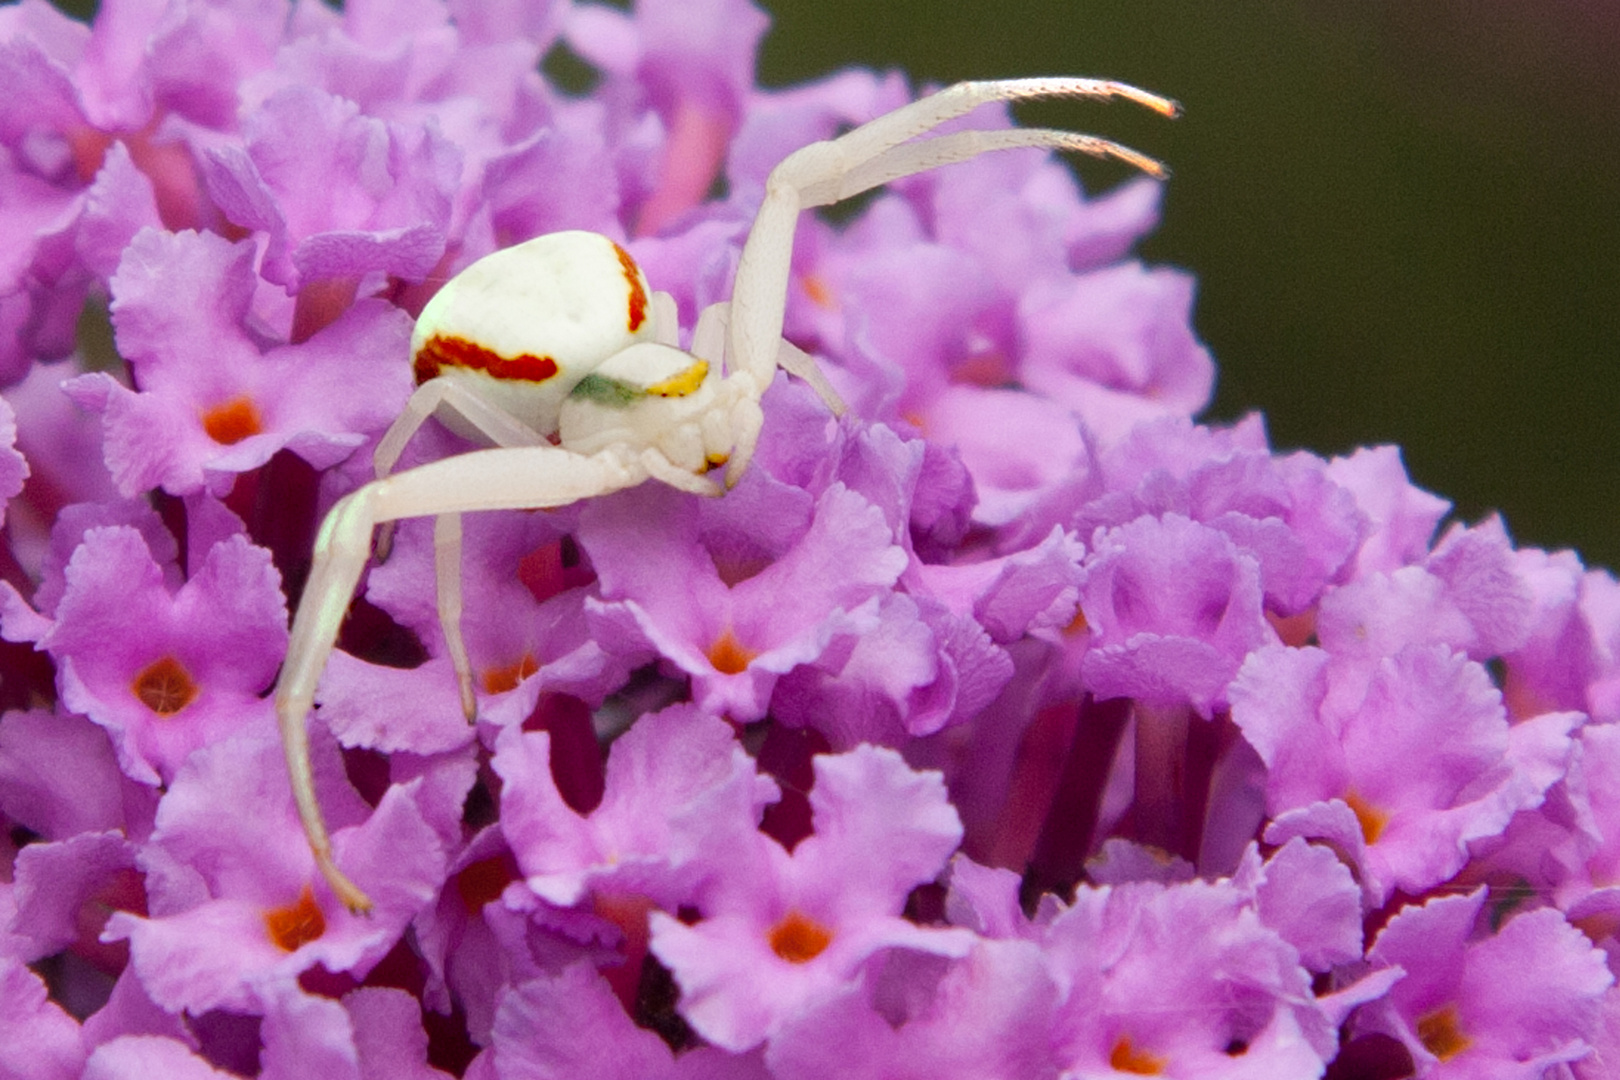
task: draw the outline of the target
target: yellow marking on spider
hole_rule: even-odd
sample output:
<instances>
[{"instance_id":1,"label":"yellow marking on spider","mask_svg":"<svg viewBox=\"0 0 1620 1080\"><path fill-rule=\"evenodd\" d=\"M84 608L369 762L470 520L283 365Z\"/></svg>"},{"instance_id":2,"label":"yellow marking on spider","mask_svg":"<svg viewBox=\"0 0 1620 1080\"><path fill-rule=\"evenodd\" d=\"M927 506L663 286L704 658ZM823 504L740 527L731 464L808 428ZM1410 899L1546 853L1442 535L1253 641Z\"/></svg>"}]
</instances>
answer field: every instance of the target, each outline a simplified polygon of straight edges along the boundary
<instances>
[{"instance_id":1,"label":"yellow marking on spider","mask_svg":"<svg viewBox=\"0 0 1620 1080\"><path fill-rule=\"evenodd\" d=\"M660 397L684 397L696 391L702 384L707 375L708 365L706 361L698 359L689 367L670 378L648 387L646 391L648 395Z\"/></svg>"}]
</instances>

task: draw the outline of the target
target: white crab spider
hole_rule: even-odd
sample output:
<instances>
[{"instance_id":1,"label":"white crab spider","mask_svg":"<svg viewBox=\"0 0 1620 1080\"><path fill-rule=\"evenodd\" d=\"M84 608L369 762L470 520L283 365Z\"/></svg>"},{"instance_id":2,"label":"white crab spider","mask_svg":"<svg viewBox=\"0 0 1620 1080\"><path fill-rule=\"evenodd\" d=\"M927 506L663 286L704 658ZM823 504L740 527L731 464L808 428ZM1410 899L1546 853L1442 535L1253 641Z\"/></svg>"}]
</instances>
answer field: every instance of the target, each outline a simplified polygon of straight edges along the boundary
<instances>
[{"instance_id":1,"label":"white crab spider","mask_svg":"<svg viewBox=\"0 0 1620 1080\"><path fill-rule=\"evenodd\" d=\"M581 231L546 235L481 259L452 279L422 311L411 345L420 385L376 450L377 479L337 502L323 523L276 692L276 706L295 802L318 867L336 896L354 912L368 911L370 900L337 867L313 788L306 725L318 681L371 550L374 528L405 517L434 516L439 614L469 720L476 715L471 673L460 633L460 514L467 511L556 507L655 479L689 492L717 496L736 482L752 457L763 420L759 402L779 366L809 382L836 413L843 407L810 358L781 340L794 230L800 210L838 202L891 181L998 149L1038 146L1116 158L1161 177L1166 170L1152 159L1105 139L1052 129L969 130L918 140L938 125L989 102L1042 97L1126 98L1173 117L1176 103L1126 84L1074 77L960 83L833 138L790 153L769 175L764 198L742 250L730 303L713 305L700 316L689 353L678 349L674 300L649 290L639 267L609 238ZM389 476L408 439L430 414L496 445ZM724 488L707 474L724 465Z\"/></svg>"}]
</instances>

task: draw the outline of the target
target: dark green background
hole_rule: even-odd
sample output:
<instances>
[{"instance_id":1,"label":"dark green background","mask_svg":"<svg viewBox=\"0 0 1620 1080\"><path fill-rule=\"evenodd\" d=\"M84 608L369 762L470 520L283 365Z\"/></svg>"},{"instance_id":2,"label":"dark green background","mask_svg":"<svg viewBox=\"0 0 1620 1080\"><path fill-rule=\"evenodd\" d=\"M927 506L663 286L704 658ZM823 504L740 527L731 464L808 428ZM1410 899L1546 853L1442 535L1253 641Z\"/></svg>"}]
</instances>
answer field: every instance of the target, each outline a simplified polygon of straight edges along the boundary
<instances>
[{"instance_id":1,"label":"dark green background","mask_svg":"<svg viewBox=\"0 0 1620 1080\"><path fill-rule=\"evenodd\" d=\"M1195 323L1221 366L1214 417L1264 410L1275 444L1338 454L1360 444L1399 442L1416 481L1451 499L1467 519L1500 508L1519 543L1580 549L1590 562L1620 566L1620 123L1620 8L1606 0L1340 0L1288 3L1247 0L1020 0L991 4L880 0L766 0L777 21L763 48L761 80L772 85L820 75L847 63L902 67L922 81L1046 74L1101 75L1126 79L1179 98L1187 113L1171 124L1124 106L1044 106L1020 111L1023 118L1115 136L1167 160L1173 168L1162 225L1144 256L1193 270L1201 281ZM1123 174L1085 161L1078 170L1093 189Z\"/></svg>"},{"instance_id":2,"label":"dark green background","mask_svg":"<svg viewBox=\"0 0 1620 1080\"><path fill-rule=\"evenodd\" d=\"M1580 549L1590 562L1620 566L1620 452L1620 9L1612 0L1010 0L995 4L923 0L766 0L777 21L764 43L760 78L770 86L807 79L849 64L904 68L920 81L1067 73L1124 78L1181 99L1187 115L1172 124L1123 106L1042 105L1021 111L1023 119L1112 135L1166 159L1174 168L1161 227L1143 254L1193 270L1201 281L1195 323L1221 364L1214 418L1264 410L1275 444L1333 454L1364 444L1399 442L1416 481L1452 499L1466 519L1500 508L1519 543ZM1091 189L1118 181L1123 172L1088 161L1079 170Z\"/></svg>"}]
</instances>

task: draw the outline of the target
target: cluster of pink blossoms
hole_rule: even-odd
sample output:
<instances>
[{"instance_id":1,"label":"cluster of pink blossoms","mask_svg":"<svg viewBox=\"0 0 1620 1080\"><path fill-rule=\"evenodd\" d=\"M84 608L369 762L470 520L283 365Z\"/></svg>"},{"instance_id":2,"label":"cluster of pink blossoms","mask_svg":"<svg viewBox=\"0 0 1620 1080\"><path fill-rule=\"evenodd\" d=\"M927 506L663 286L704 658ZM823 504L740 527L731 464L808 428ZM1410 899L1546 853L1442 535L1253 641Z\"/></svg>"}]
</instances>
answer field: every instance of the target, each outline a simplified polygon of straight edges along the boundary
<instances>
[{"instance_id":1,"label":"cluster of pink blossoms","mask_svg":"<svg viewBox=\"0 0 1620 1080\"><path fill-rule=\"evenodd\" d=\"M645 1078L1610 1077L1620 1060L1620 583L1569 554L1514 547L1497 519L1440 529L1448 504L1410 484L1392 447L1332 459L1271 451L1260 420L1202 427L1214 366L1189 326L1192 280L1128 256L1157 214L1154 181L1083 198L1065 165L1039 152L1005 152L895 184L842 226L806 215L795 251L786 337L818 357L852 409L837 421L802 383L777 379L756 464L727 497L707 501L652 484L564 509L468 518L464 631L481 692L477 725L464 721L435 609L431 528L411 521L366 582L321 685L312 731L317 784L343 866L377 901L370 918L348 914L317 875L293 811L269 698L320 513L369 475L371 447L408 398L411 319L439 283L481 255L550 230L590 228L623 242L683 317L724 298L767 171L790 150L892 109L911 96L903 78L855 71L780 92L754 86L754 53L767 20L745 0L643 0L631 11L566 0L350 0L106 0L93 27L27 0L0 8L0 490L8 503L0 589L0 1077ZM548 85L540 61L564 46L599 72L583 97ZM93 366L78 348L79 327L106 305L120 362ZM468 448L445 430L428 429L404 465Z\"/></svg>"}]
</instances>

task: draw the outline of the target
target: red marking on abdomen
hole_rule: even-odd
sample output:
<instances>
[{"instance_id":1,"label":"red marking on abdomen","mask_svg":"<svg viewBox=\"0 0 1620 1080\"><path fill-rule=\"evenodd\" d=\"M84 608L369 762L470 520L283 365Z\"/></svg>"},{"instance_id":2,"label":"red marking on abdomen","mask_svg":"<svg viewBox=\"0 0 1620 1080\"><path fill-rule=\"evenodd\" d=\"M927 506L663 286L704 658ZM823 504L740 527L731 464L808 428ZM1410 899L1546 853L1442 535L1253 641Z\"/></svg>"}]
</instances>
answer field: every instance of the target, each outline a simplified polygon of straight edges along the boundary
<instances>
[{"instance_id":1,"label":"red marking on abdomen","mask_svg":"<svg viewBox=\"0 0 1620 1080\"><path fill-rule=\"evenodd\" d=\"M426 342L414 357L413 366L417 383L421 384L437 376L447 367L484 371L498 379L542 383L557 374L558 366L551 357L526 354L508 358L461 338L435 335Z\"/></svg>"},{"instance_id":2,"label":"red marking on abdomen","mask_svg":"<svg viewBox=\"0 0 1620 1080\"><path fill-rule=\"evenodd\" d=\"M648 301L648 297L642 285L638 267L628 252L615 242L613 246L630 288L628 307L628 329L634 333L645 322Z\"/></svg>"}]
</instances>

